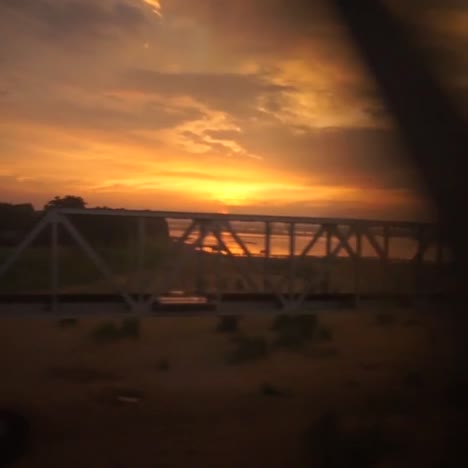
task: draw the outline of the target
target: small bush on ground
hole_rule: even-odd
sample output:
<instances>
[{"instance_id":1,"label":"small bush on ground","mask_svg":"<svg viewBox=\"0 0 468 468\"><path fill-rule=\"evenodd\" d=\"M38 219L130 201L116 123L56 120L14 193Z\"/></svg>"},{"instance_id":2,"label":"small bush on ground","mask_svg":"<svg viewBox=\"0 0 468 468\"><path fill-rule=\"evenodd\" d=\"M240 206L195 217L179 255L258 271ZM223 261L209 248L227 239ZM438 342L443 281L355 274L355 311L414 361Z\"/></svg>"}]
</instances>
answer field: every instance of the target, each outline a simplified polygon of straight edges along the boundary
<instances>
[{"instance_id":1,"label":"small bush on ground","mask_svg":"<svg viewBox=\"0 0 468 468\"><path fill-rule=\"evenodd\" d=\"M249 337L245 336L241 336L232 341L236 344L234 350L229 353L226 358L226 362L229 364L237 364L266 357L268 354L268 345L266 339L260 336Z\"/></svg>"},{"instance_id":2,"label":"small bush on ground","mask_svg":"<svg viewBox=\"0 0 468 468\"><path fill-rule=\"evenodd\" d=\"M112 322L108 321L100 324L92 331L92 336L96 341L100 343L104 343L116 341L120 338L120 332L118 327Z\"/></svg>"},{"instance_id":3,"label":"small bush on ground","mask_svg":"<svg viewBox=\"0 0 468 468\"><path fill-rule=\"evenodd\" d=\"M130 338L135 339L139 338L140 334L140 322L138 318L133 317L129 318L123 319L120 330L120 334L121 338Z\"/></svg>"},{"instance_id":4,"label":"small bush on ground","mask_svg":"<svg viewBox=\"0 0 468 468\"><path fill-rule=\"evenodd\" d=\"M216 329L217 332L228 333L234 333L239 331L239 317L234 315L226 315L221 317Z\"/></svg>"},{"instance_id":5,"label":"small bush on ground","mask_svg":"<svg viewBox=\"0 0 468 468\"><path fill-rule=\"evenodd\" d=\"M333 338L333 333L331 329L327 327L322 326L317 329L316 337L321 341L331 341Z\"/></svg>"},{"instance_id":6,"label":"small bush on ground","mask_svg":"<svg viewBox=\"0 0 468 468\"><path fill-rule=\"evenodd\" d=\"M121 340L122 339L137 339L140 335L140 324L138 318L131 317L123 320L120 327L111 321L107 321L100 324L93 330L92 336L98 343L109 343Z\"/></svg>"},{"instance_id":7,"label":"small bush on ground","mask_svg":"<svg viewBox=\"0 0 468 468\"><path fill-rule=\"evenodd\" d=\"M65 317L67 318L62 318L58 320L58 326L61 328L69 328L76 327L78 324L78 319L73 317Z\"/></svg>"},{"instance_id":8,"label":"small bush on ground","mask_svg":"<svg viewBox=\"0 0 468 468\"><path fill-rule=\"evenodd\" d=\"M276 317L271 328L276 332L276 337L273 343L276 347L292 349L301 349L305 343L312 340L316 331L317 325L317 317L312 314L302 314L294 315L284 314Z\"/></svg>"}]
</instances>

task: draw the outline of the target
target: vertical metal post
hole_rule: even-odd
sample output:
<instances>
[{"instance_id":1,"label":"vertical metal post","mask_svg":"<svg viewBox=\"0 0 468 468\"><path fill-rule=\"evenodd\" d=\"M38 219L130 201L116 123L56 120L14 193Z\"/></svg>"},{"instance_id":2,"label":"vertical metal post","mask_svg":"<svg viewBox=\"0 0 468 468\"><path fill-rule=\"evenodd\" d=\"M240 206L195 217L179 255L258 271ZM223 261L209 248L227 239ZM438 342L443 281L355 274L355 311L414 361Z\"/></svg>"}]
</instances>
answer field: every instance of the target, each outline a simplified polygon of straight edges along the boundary
<instances>
[{"instance_id":1,"label":"vertical metal post","mask_svg":"<svg viewBox=\"0 0 468 468\"><path fill-rule=\"evenodd\" d=\"M204 219L199 221L198 225L199 231L199 236L198 238L200 241L199 245L200 249L195 251L195 255L196 263L195 267L196 269L196 292L203 295L206 291L204 277L206 264L205 260L205 256L203 248L205 244L205 240L207 233L207 221Z\"/></svg>"},{"instance_id":2,"label":"vertical metal post","mask_svg":"<svg viewBox=\"0 0 468 468\"><path fill-rule=\"evenodd\" d=\"M421 277L423 262L424 250L423 252L424 246L424 229L422 225L418 225L416 236L417 244L417 253L414 259L415 263L414 274L414 288L413 292L415 296L418 296L420 292L421 282Z\"/></svg>"},{"instance_id":3,"label":"vertical metal post","mask_svg":"<svg viewBox=\"0 0 468 468\"><path fill-rule=\"evenodd\" d=\"M136 293L138 294L137 301L141 303L144 301L144 285L143 276L145 261L145 242L146 238L145 219L144 217L137 217L137 272L138 284Z\"/></svg>"},{"instance_id":4,"label":"vertical metal post","mask_svg":"<svg viewBox=\"0 0 468 468\"><path fill-rule=\"evenodd\" d=\"M50 272L51 302L51 308L53 313L58 312L58 277L59 273L58 266L58 223L57 216L58 215L54 214L51 221L51 255Z\"/></svg>"},{"instance_id":5,"label":"vertical metal post","mask_svg":"<svg viewBox=\"0 0 468 468\"><path fill-rule=\"evenodd\" d=\"M223 293L222 288L222 252L222 231L219 223L213 221L212 226L212 231L216 239L217 244L217 249L215 263L215 286L216 298L217 304L221 302Z\"/></svg>"},{"instance_id":6,"label":"vertical metal post","mask_svg":"<svg viewBox=\"0 0 468 468\"><path fill-rule=\"evenodd\" d=\"M354 258L355 279L354 290L355 302L355 306L358 307L360 299L360 267L362 256L362 235L360 227L356 227L356 233L355 231L356 241L356 254Z\"/></svg>"},{"instance_id":7,"label":"vertical metal post","mask_svg":"<svg viewBox=\"0 0 468 468\"><path fill-rule=\"evenodd\" d=\"M332 225L325 225L326 233L326 252L325 256L326 262L325 268L326 288L326 293L330 292L331 261L332 231Z\"/></svg>"},{"instance_id":8,"label":"vertical metal post","mask_svg":"<svg viewBox=\"0 0 468 468\"><path fill-rule=\"evenodd\" d=\"M293 301L294 288L295 258L294 260L295 248L295 223L289 223L289 270L288 281L289 299Z\"/></svg>"},{"instance_id":9,"label":"vertical metal post","mask_svg":"<svg viewBox=\"0 0 468 468\"><path fill-rule=\"evenodd\" d=\"M383 248L385 259L384 259L386 263L388 262L389 258L389 249L390 233L390 229L388 225L385 225L383 230L384 244L384 248Z\"/></svg>"},{"instance_id":10,"label":"vertical metal post","mask_svg":"<svg viewBox=\"0 0 468 468\"><path fill-rule=\"evenodd\" d=\"M269 291L268 276L268 265L270 260L271 250L271 223L267 221L265 223L265 238L264 255L263 276L264 290L265 292Z\"/></svg>"},{"instance_id":11,"label":"vertical metal post","mask_svg":"<svg viewBox=\"0 0 468 468\"><path fill-rule=\"evenodd\" d=\"M390 293L400 293L394 277L391 272L392 266L390 260L390 239L391 235L390 226L386 225L383 228L383 251L382 266L384 270L384 277L388 280L389 284L388 288Z\"/></svg>"}]
</instances>

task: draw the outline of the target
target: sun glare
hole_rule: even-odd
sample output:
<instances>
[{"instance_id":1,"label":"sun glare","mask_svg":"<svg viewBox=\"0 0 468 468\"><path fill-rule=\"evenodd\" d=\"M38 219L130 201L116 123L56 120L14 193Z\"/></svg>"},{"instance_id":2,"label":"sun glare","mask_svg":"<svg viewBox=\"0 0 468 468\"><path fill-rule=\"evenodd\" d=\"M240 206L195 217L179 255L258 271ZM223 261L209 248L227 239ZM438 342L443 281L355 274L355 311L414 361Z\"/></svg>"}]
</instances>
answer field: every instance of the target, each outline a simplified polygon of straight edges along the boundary
<instances>
[{"instance_id":1,"label":"sun glare","mask_svg":"<svg viewBox=\"0 0 468 468\"><path fill-rule=\"evenodd\" d=\"M152 7L152 11L157 15L161 17L162 15L161 9L161 5L159 0L143 0L144 2L145 3Z\"/></svg>"},{"instance_id":2,"label":"sun glare","mask_svg":"<svg viewBox=\"0 0 468 468\"><path fill-rule=\"evenodd\" d=\"M247 184L226 184L217 184L209 189L210 194L212 199L227 205L242 205L246 204L254 198L253 194L258 191L253 187Z\"/></svg>"}]
</instances>

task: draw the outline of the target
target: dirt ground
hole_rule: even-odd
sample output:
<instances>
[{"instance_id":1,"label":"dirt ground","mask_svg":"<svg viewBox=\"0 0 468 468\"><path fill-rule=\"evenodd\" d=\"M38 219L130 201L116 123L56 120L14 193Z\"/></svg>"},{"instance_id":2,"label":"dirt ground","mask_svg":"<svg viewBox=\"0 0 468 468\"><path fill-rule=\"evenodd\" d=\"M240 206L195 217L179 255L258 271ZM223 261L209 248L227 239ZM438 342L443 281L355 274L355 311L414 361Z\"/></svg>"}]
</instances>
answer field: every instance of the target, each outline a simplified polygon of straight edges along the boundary
<instances>
[{"instance_id":1,"label":"dirt ground","mask_svg":"<svg viewBox=\"0 0 468 468\"><path fill-rule=\"evenodd\" d=\"M234 346L230 334L215 332L217 318L142 318L140 338L98 343L91 333L104 319L81 319L75 324L60 326L56 320L38 319L34 320L2 319L0 323L0 406L20 410L31 422L31 444L25 456L15 465L19 468L68 468L245 467L266 468L338 466L318 464L320 433L313 430L321 416L330 411L338 414L346 431L357 433L362 426L379 427L392 448L377 456L373 467L419 467L442 466L448 430L457 416L457 411L447 406L446 397L452 361L449 322L442 313L383 307L378 310L353 310L318 314L319 325L329 331L327 340L314 339L300 351L272 350L267 357L233 365L226 364L226 355ZM272 339L272 316L241 318L240 327L244 334ZM120 402L118 395L129 397Z\"/></svg>"}]
</instances>

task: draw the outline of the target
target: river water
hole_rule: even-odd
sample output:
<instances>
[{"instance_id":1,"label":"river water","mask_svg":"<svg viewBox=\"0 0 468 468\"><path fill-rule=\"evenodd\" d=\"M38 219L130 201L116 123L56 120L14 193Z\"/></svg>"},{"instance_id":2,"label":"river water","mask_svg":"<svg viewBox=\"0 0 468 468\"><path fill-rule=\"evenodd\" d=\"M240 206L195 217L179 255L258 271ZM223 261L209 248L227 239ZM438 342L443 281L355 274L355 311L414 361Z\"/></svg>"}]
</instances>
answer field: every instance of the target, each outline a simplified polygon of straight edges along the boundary
<instances>
[{"instance_id":1,"label":"river water","mask_svg":"<svg viewBox=\"0 0 468 468\"><path fill-rule=\"evenodd\" d=\"M390 237L389 246L389 257L394 260L410 260L417 254L417 241L410 237ZM265 248L265 234L261 232L255 232L251 229L248 231L240 226L236 231L251 254L255 256L263 256ZM270 240L270 246L271 256L288 256L290 252L290 239L285 229L273 230ZM295 235L294 255L300 255L313 237L313 231L298 230ZM222 239L232 253L238 255L243 255L243 249L230 233L223 232ZM326 251L326 237L322 235L308 254L312 256L324 256ZM363 257L374 258L378 257L377 253L367 239L363 238L362 243L362 251ZM209 252L216 252L218 247L216 238L212 235L208 235L205 239L202 249ZM170 234L172 238L178 238L184 233L184 228L180 223L170 224ZM434 261L436 257L436 249L433 247L428 249L425 255L425 260ZM187 243L194 243L199 235L197 230L189 236ZM382 249L384 244L383 236L376 234L375 237ZM338 239L332 238L332 251L338 244ZM350 242L350 246L354 249L356 245L354 235ZM347 252L343 248L337 256L347 256Z\"/></svg>"}]
</instances>

